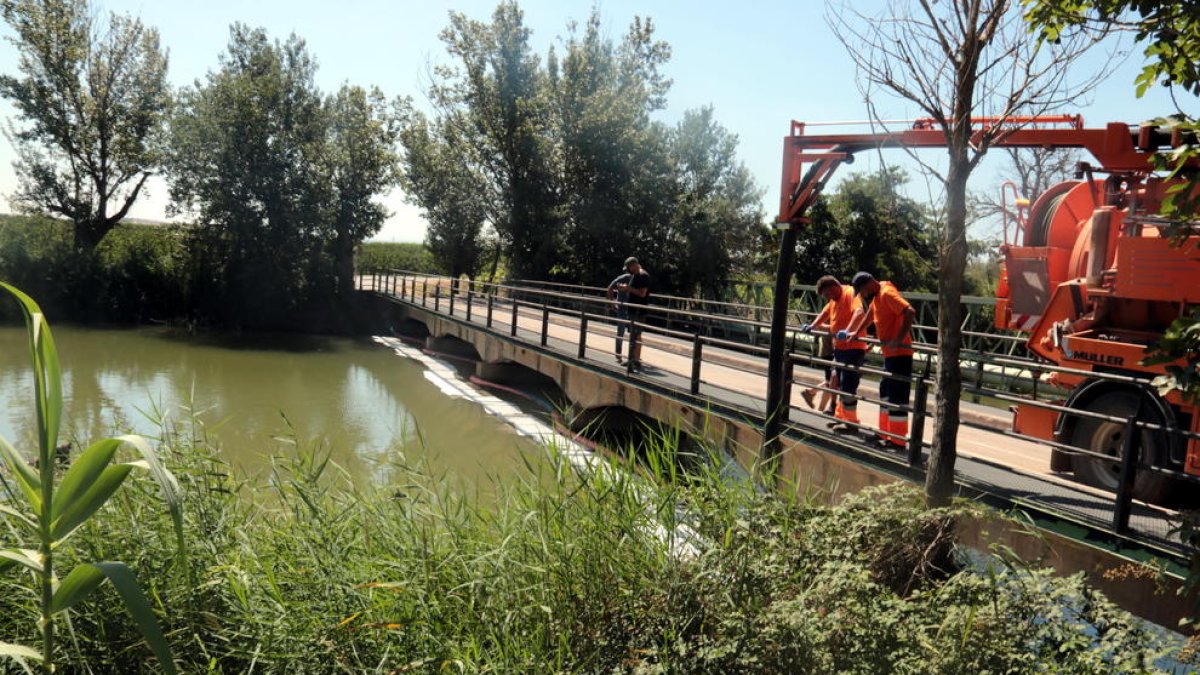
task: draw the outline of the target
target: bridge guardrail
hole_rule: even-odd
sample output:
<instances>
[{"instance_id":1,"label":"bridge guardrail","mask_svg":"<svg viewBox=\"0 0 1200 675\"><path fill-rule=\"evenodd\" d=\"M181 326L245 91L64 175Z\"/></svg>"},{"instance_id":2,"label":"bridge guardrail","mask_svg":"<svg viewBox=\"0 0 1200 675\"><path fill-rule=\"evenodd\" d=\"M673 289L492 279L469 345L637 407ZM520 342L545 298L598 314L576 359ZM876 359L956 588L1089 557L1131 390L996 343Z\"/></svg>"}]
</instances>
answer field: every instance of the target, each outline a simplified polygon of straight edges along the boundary
<instances>
[{"instance_id":1,"label":"bridge guardrail","mask_svg":"<svg viewBox=\"0 0 1200 675\"><path fill-rule=\"evenodd\" d=\"M646 340L643 334L690 343L689 395L702 398L704 388L721 389L721 385L704 380L705 364L764 374L764 369L740 368L727 360L718 363L708 358L707 348L721 348L731 353L764 356L768 350L763 346L709 335L701 330L679 330L688 318L693 326L703 326L703 318L676 308L652 305L645 310L659 321L645 323L612 315L612 302L605 297L478 281L459 282L446 277L397 271L362 276L360 287L432 309L471 322L482 320L485 328L497 331L502 324L510 337L518 337L521 317L533 317L539 324L534 336L543 349L550 343L550 326L567 315L575 322L560 324L577 330L573 358L588 362L588 335L604 325L606 337L616 337L616 326L625 326L631 340L640 339L653 346L670 344ZM1192 486L1200 483L1200 477L1156 466L1141 450L1146 433L1177 436L1183 444L1200 436L1184 429L1143 419L1142 409L1123 417L1067 407L1051 393L1050 401L1039 396L1046 389L1042 377L1051 373L1078 375L1133 387L1150 387L1149 379L1120 374L1083 371L1018 357L966 353L968 360L1016 370L1028 377L1031 395L1020 395L988 388L965 377L962 393L1036 408L1079 419L1092 419L1121 427L1121 450L1114 455L1061 442L1038 439L1009 430L1001 433L1075 457L1084 457L1113 466L1118 478L1108 530L1115 535L1136 539L1178 555L1179 549L1170 550L1166 512L1150 533L1155 541L1149 542L1131 530L1130 519L1135 507L1134 486L1140 474L1159 474ZM936 346L914 343L914 351L922 359L923 371L908 377L914 394L904 411L912 416L911 432L904 438L904 457L863 449L891 461L901 461L914 471L923 471L923 458L931 445L924 437L924 424L929 415L929 397L934 385L931 375L936 364ZM796 350L796 340L802 337L797 326L789 326L790 342L785 363L788 393L796 383L794 368L848 367ZM738 316L719 317L746 327L770 328L766 322ZM806 434L838 438L813 427L796 425L785 417L786 427ZM865 364L855 370L874 378L893 377L880 368ZM856 423L858 429L900 440L900 436ZM887 407L880 398L859 394L856 399ZM963 418L959 424L993 431L997 430ZM638 377L627 364L626 375ZM968 366L964 375L976 371ZM818 391L833 391L819 386Z\"/></svg>"}]
</instances>

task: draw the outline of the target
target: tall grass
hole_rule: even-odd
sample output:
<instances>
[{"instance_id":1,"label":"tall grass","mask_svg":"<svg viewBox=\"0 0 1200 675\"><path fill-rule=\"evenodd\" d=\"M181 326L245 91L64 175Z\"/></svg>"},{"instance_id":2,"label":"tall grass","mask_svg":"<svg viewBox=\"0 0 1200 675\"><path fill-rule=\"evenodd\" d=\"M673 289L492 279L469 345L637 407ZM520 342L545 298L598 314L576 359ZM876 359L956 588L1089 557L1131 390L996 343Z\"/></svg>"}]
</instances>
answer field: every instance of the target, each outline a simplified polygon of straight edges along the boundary
<instances>
[{"instance_id":1,"label":"tall grass","mask_svg":"<svg viewBox=\"0 0 1200 675\"><path fill-rule=\"evenodd\" d=\"M1064 579L1008 561L982 571L958 568L949 554L960 509L926 511L917 492L903 485L871 490L835 506L801 496L789 499L703 470L680 474L667 441L652 441L639 471L578 472L554 451L483 502L453 493L418 467L395 463L388 486L353 485L322 447L280 446L270 471L255 477L236 476L224 462L201 417L186 415L176 423L164 419L159 448L185 492L188 575L169 570L173 527L148 486L136 483L113 498L104 515L77 532L74 556L126 559L160 604L159 614L179 666L187 672L649 672L942 673L1005 672L1127 673L1151 671L1157 640L1076 577ZM75 613L72 637L63 647L72 671L131 672L147 665L136 629L106 596ZM27 639L30 626L8 618L28 603L5 578L0 585L0 634ZM690 549L674 546L680 523L693 532Z\"/></svg>"}]
</instances>

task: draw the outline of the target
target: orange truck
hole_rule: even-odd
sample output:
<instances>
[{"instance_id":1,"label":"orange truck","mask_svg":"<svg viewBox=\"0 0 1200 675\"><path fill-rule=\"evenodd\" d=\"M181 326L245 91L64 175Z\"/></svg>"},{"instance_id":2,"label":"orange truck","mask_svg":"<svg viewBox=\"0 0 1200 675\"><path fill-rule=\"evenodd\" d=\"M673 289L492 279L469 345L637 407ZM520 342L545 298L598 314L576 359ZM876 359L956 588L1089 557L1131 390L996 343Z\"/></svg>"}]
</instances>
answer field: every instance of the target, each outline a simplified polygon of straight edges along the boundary
<instances>
[{"instance_id":1,"label":"orange truck","mask_svg":"<svg viewBox=\"0 0 1200 675\"><path fill-rule=\"evenodd\" d=\"M1126 425L1071 412L1076 410L1123 418L1134 416L1158 426L1140 431L1140 460L1165 471L1138 471L1133 495L1149 501L1166 501L1179 483L1172 473L1200 474L1200 443L1173 430L1200 432L1200 413L1175 390L1162 397L1144 384L1147 378L1165 373L1165 365L1144 365L1147 350L1173 321L1200 304L1200 238L1194 232L1167 236L1171 223L1160 215L1164 198L1180 183L1154 172L1154 160L1182 144L1178 131L1168 127L1111 123L1102 128L1085 128L1077 116L972 121L974 125L1009 124L1014 130L1000 135L993 145L1012 147L1077 148L1090 152L1096 164L1080 163L1079 179L1057 184L1018 211L1013 228L1006 223L995 317L998 328L1027 332L1030 353L1062 368L1050 375L1050 382L1070 392L1054 409L1027 403L1015 406L1014 429L1017 433L1114 457L1113 462L1055 448L1050 469L1074 472L1080 480L1115 491ZM944 135L926 119L903 131L880 134L805 134L805 125L795 122L785 144L781 220L800 219L837 165L851 161L855 152L883 147L945 147Z\"/></svg>"}]
</instances>

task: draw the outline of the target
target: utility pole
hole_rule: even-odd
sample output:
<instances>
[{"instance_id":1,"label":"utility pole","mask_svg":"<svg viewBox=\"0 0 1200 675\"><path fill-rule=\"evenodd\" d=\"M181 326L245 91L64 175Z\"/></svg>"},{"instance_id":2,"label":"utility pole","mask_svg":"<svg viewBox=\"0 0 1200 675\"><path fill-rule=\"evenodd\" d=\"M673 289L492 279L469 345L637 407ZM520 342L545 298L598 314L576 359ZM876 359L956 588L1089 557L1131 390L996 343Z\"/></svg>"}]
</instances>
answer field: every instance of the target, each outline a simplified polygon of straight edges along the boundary
<instances>
[{"instance_id":1,"label":"utility pole","mask_svg":"<svg viewBox=\"0 0 1200 675\"><path fill-rule=\"evenodd\" d=\"M777 264L771 322L768 367L768 376L763 446L761 450L761 457L765 463L773 463L782 449L781 436L788 411L783 408L786 400L785 388L791 384L786 381L787 314L788 316L792 272L794 264L798 224L791 222L783 222L776 225L781 231L780 247Z\"/></svg>"}]
</instances>

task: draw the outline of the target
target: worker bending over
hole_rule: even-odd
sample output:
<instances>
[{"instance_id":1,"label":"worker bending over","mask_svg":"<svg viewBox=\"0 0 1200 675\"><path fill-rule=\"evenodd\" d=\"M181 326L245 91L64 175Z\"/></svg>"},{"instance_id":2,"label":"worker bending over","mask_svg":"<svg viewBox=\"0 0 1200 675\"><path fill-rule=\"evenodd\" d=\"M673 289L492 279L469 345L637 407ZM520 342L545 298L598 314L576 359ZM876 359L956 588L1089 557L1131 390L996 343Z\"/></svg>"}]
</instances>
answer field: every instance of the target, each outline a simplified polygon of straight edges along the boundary
<instances>
[{"instance_id":1,"label":"worker bending over","mask_svg":"<svg viewBox=\"0 0 1200 675\"><path fill-rule=\"evenodd\" d=\"M850 337L847 330L855 319L863 315L862 303L851 287L842 285L835 277L826 275L817 281L817 292L829 302L812 324L805 327L809 330L819 329L828 326L829 332L835 334L833 346L833 360L839 364L837 375L840 394L835 411L835 417L842 422L860 424L857 412L857 391L860 379L859 369L864 361L867 344L856 337ZM834 431L853 433L857 427L832 423Z\"/></svg>"},{"instance_id":2,"label":"worker bending over","mask_svg":"<svg viewBox=\"0 0 1200 675\"><path fill-rule=\"evenodd\" d=\"M885 377L880 384L879 430L896 436L879 435L881 444L905 445L908 432L907 408L909 399L913 361L912 339L911 334L916 312L891 281L879 282L868 272L858 272L853 278L851 284L861 303L870 303L869 311L857 317L839 338L852 339L860 335L873 322L884 359L884 370L893 377Z\"/></svg>"}]
</instances>

